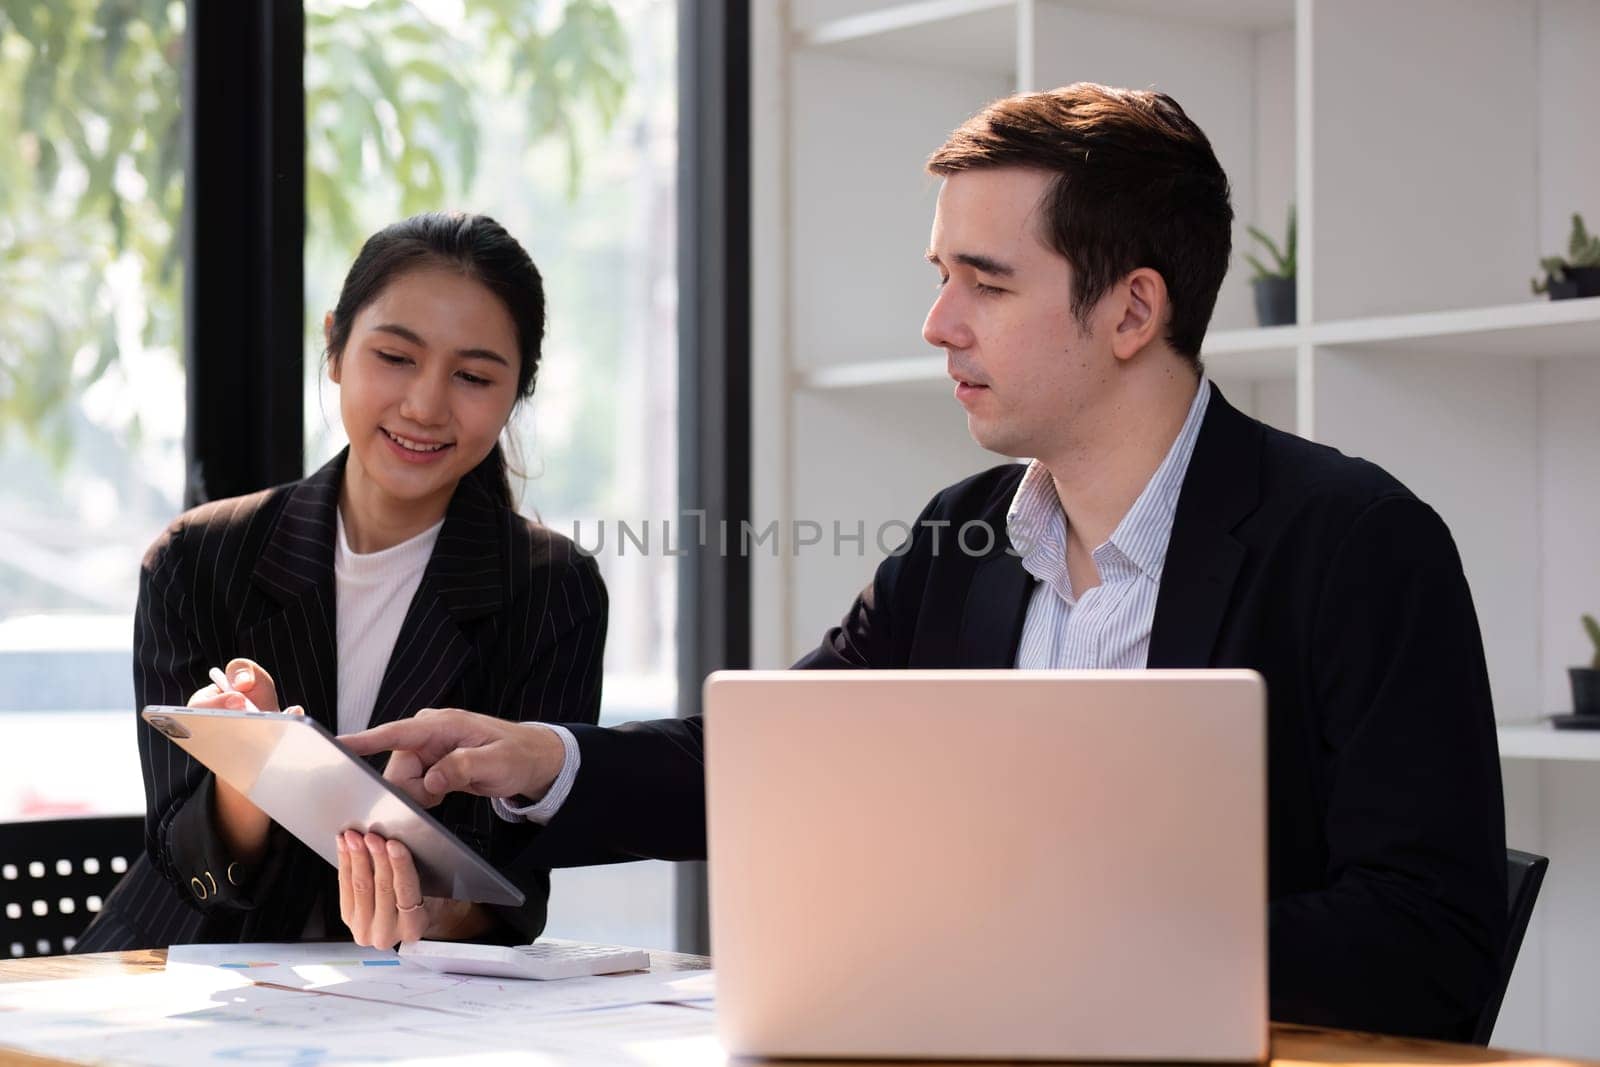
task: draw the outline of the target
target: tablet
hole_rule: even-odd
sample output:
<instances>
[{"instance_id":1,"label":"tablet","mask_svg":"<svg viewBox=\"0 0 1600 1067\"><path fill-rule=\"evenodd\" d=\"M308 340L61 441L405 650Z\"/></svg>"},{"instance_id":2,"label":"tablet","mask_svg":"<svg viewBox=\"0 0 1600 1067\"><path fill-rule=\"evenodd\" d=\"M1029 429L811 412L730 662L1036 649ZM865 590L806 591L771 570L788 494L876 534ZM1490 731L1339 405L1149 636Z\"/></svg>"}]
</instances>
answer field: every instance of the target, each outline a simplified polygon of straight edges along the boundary
<instances>
[{"instance_id":1,"label":"tablet","mask_svg":"<svg viewBox=\"0 0 1600 1067\"><path fill-rule=\"evenodd\" d=\"M345 750L321 724L303 715L151 705L141 712L145 721L215 773L329 863L337 868L336 836L344 830L370 831L404 843L414 856L423 895L519 907L525 900L522 892L406 794L388 782L367 763Z\"/></svg>"}]
</instances>

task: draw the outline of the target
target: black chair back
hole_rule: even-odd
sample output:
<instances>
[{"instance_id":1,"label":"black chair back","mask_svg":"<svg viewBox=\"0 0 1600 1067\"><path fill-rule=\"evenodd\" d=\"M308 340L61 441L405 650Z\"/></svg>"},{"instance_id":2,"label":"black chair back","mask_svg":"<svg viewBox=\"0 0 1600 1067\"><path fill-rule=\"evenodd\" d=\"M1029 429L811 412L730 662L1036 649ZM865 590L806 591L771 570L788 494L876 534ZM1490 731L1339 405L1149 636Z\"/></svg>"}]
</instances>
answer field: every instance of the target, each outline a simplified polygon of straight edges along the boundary
<instances>
[{"instance_id":1,"label":"black chair back","mask_svg":"<svg viewBox=\"0 0 1600 1067\"><path fill-rule=\"evenodd\" d=\"M69 953L122 876L144 850L142 815L15 822L0 824L0 959Z\"/></svg>"},{"instance_id":2,"label":"black chair back","mask_svg":"<svg viewBox=\"0 0 1600 1067\"><path fill-rule=\"evenodd\" d=\"M1495 988L1478 1021L1473 1037L1474 1044L1485 1045L1489 1043L1541 885L1549 864L1549 858L1507 848L1507 877L1510 921Z\"/></svg>"}]
</instances>

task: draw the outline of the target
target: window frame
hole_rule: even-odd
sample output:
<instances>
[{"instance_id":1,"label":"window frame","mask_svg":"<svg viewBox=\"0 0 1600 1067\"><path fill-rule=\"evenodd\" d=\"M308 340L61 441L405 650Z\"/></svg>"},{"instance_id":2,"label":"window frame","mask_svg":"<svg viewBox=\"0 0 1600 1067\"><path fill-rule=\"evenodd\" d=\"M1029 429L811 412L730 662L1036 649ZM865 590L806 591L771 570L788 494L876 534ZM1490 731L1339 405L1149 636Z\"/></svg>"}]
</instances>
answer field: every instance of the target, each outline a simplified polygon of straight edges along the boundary
<instances>
[{"instance_id":1,"label":"window frame","mask_svg":"<svg viewBox=\"0 0 1600 1067\"><path fill-rule=\"evenodd\" d=\"M303 477L305 159L304 8L298 3L240 0L225 4L190 0L184 80L188 152L184 214L184 332L187 402L185 506L262 489ZM678 2L679 161L679 498L683 512L704 511L708 530L726 520L732 530L751 518L749 12L743 0ZM712 670L750 665L750 570L747 559L715 552L716 537L678 561L678 716L700 714L701 680ZM703 953L709 948L704 864L679 864L676 896L678 948Z\"/></svg>"},{"instance_id":2,"label":"window frame","mask_svg":"<svg viewBox=\"0 0 1600 1067\"><path fill-rule=\"evenodd\" d=\"M305 187L304 11L301 4L263 0L189 1L183 80L187 151L183 216L184 292L184 358L187 377L184 506L251 492L300 478L303 473L303 362Z\"/></svg>"},{"instance_id":3,"label":"window frame","mask_svg":"<svg viewBox=\"0 0 1600 1067\"><path fill-rule=\"evenodd\" d=\"M751 447L751 328L749 10L743 0L679 1L679 385L680 496L682 512L704 511L706 530L735 529L752 518ZM751 660L751 579L749 561L741 552L719 552L719 536L710 536L679 562L678 716L700 715L702 679L713 670L749 667ZM677 940L680 951L709 953L706 865L682 863L677 874Z\"/></svg>"}]
</instances>

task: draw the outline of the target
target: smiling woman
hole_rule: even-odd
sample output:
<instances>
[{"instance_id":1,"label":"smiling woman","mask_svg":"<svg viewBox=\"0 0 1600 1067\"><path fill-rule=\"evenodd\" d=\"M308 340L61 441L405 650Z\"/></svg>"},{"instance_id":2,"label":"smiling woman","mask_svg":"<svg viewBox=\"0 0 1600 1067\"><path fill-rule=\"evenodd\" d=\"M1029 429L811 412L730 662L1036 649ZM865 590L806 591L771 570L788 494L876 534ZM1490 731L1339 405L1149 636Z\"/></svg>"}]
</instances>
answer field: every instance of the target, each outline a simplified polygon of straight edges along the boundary
<instances>
[{"instance_id":1,"label":"smiling woman","mask_svg":"<svg viewBox=\"0 0 1600 1067\"><path fill-rule=\"evenodd\" d=\"M343 328L330 311L327 322L330 379L340 385L340 413L350 444L343 498L347 533L356 552L379 551L414 536L440 519L458 481L491 452L524 388L520 368L533 362L519 356L516 327L501 301L473 277L448 269L409 270L392 281Z\"/></svg>"},{"instance_id":2,"label":"smiling woman","mask_svg":"<svg viewBox=\"0 0 1600 1067\"><path fill-rule=\"evenodd\" d=\"M386 228L367 241L347 277L336 307L324 317L329 378L340 386L340 413L350 445L349 474L340 500L349 523L359 552L386 548L419 533L440 518L457 481L491 454L507 507L515 506L498 440L517 404L533 392L545 326L543 280L522 247L498 224L483 216L435 214L417 216Z\"/></svg>"},{"instance_id":3,"label":"smiling woman","mask_svg":"<svg viewBox=\"0 0 1600 1067\"><path fill-rule=\"evenodd\" d=\"M409 716L427 706L458 706L516 721L594 722L598 717L608 600L597 567L566 538L516 513L498 440L517 404L533 392L545 323L543 279L521 246L497 222L482 215L428 214L393 224L366 241L325 324L329 375L340 387L340 411L351 446L306 480L250 496L215 502L186 513L152 546L143 566L135 628L135 703L302 709L338 733ZM153 947L196 941L271 941L344 935L335 872L237 792L143 723L138 735L147 794L146 855L132 870L78 946L80 951ZM528 898L522 909L492 909L443 901L408 901L430 936L530 941L545 925L548 876L523 886ZM486 801L451 799L435 812L458 836L492 859L524 846L531 826L497 817ZM391 847L369 836L363 858L381 886L389 876ZM224 663L229 686L208 685L208 670Z\"/></svg>"}]
</instances>

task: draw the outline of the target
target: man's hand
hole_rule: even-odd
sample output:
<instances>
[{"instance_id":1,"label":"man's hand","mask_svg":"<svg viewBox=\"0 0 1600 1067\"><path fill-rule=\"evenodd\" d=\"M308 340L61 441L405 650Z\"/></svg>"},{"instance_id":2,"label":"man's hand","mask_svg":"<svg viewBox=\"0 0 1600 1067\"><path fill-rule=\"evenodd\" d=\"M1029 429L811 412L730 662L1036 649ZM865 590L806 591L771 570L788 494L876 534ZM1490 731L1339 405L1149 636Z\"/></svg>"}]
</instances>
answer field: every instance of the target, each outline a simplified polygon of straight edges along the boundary
<instances>
[{"instance_id":1,"label":"man's hand","mask_svg":"<svg viewBox=\"0 0 1600 1067\"><path fill-rule=\"evenodd\" d=\"M339 737L340 743L357 756L393 750L384 776L426 807L436 806L449 792L466 792L487 797L540 799L558 776L566 754L560 738L554 731L534 725L510 722L460 709L421 709L414 718L387 723L362 732Z\"/></svg>"}]
</instances>

